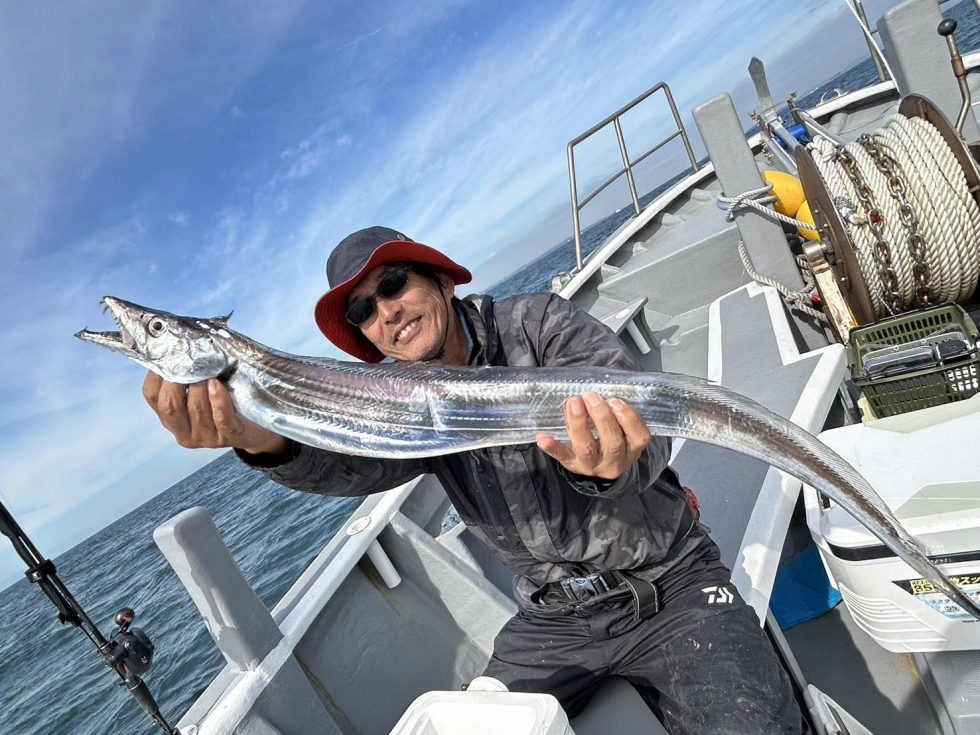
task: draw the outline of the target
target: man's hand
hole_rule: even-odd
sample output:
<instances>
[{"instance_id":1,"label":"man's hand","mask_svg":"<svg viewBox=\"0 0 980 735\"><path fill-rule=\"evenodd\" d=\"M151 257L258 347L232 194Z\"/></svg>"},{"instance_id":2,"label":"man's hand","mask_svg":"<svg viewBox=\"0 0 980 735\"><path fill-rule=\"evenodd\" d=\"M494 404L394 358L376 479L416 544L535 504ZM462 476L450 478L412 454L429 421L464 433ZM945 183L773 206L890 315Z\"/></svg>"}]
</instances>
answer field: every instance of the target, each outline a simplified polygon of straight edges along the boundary
<instances>
[{"instance_id":1,"label":"man's hand","mask_svg":"<svg viewBox=\"0 0 980 735\"><path fill-rule=\"evenodd\" d=\"M155 373L149 372L143 384L143 395L165 428L172 433L180 446L188 448L238 448L252 454L284 454L289 444L285 438L246 420L237 413L225 386L215 379L186 386L165 381Z\"/></svg>"},{"instance_id":2,"label":"man's hand","mask_svg":"<svg viewBox=\"0 0 980 735\"><path fill-rule=\"evenodd\" d=\"M618 398L604 399L593 392L567 399L564 408L569 443L560 442L550 435L540 433L537 437L537 446L572 473L609 480L616 480L638 459L651 440L651 435L645 423L633 408Z\"/></svg>"}]
</instances>

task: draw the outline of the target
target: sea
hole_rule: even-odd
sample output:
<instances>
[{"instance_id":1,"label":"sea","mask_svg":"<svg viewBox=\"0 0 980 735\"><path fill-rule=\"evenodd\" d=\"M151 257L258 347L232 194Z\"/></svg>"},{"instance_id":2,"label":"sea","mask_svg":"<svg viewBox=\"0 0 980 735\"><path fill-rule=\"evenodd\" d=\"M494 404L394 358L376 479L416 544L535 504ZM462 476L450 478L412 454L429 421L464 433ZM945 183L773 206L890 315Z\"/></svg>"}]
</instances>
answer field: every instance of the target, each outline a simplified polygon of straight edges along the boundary
<instances>
[{"instance_id":1,"label":"sea","mask_svg":"<svg viewBox=\"0 0 980 735\"><path fill-rule=\"evenodd\" d=\"M225 664L189 597L151 539L154 528L181 511L196 505L206 508L244 575L264 603L271 609L355 509L358 499L330 498L285 489L246 467L227 452L54 560L60 577L105 636L112 632L114 615L121 607L132 607L137 615L134 625L147 631L155 645L153 666L145 678L165 717L174 725ZM0 735L149 735L160 732L129 695L79 630L58 623L54 606L25 578L0 592ZM489 290L495 297L550 289L553 275L573 269L575 258L570 237ZM838 75L800 99L800 106L808 107L834 89L853 90L873 82L877 77L870 59ZM962 49L980 46L980 26L973 3L964 2L945 11L962 22L958 34ZM593 224L583 235L584 253L590 254L632 214L630 206ZM647 203L673 182L668 182L642 198Z\"/></svg>"}]
</instances>

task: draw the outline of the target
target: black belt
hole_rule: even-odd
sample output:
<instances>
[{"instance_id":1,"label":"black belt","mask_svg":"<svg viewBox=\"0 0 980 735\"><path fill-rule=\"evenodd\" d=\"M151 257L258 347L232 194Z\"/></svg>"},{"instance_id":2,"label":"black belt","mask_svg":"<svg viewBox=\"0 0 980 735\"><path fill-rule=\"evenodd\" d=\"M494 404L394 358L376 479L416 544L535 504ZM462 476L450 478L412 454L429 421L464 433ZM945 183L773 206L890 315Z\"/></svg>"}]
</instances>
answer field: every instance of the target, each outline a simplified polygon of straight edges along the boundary
<instances>
[{"instance_id":1,"label":"black belt","mask_svg":"<svg viewBox=\"0 0 980 735\"><path fill-rule=\"evenodd\" d=\"M546 586L547 592L558 592L557 598L563 596L571 603L585 603L603 593L617 589L629 590L632 597L633 619L637 621L650 617L660 611L660 593L656 583L640 579L627 573L612 571L597 573L583 577L566 578L550 584Z\"/></svg>"},{"instance_id":2,"label":"black belt","mask_svg":"<svg viewBox=\"0 0 980 735\"><path fill-rule=\"evenodd\" d=\"M583 602L624 585L630 586L635 596L639 590L631 582L641 581L625 572L615 571L603 571L580 577L568 577L545 585L542 589L542 597L563 597L572 602ZM696 522L691 508L686 503L674 538L671 544L671 551L688 535ZM659 609L659 602L654 584L643 580L642 586L648 585L654 588L652 604Z\"/></svg>"},{"instance_id":3,"label":"black belt","mask_svg":"<svg viewBox=\"0 0 980 735\"><path fill-rule=\"evenodd\" d=\"M624 583L624 578L619 572L605 571L582 577L570 577L559 580L546 586L549 592L557 592L563 594L569 601L585 601L598 595L616 588Z\"/></svg>"}]
</instances>

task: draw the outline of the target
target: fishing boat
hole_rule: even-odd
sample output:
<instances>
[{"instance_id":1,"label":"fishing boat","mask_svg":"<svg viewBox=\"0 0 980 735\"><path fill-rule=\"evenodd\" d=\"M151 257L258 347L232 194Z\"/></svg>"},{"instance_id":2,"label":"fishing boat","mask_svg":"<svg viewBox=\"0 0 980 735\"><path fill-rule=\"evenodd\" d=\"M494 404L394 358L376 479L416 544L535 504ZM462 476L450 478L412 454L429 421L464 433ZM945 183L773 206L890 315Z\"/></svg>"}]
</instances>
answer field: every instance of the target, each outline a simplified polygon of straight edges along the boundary
<instances>
[{"instance_id":1,"label":"fishing boat","mask_svg":"<svg viewBox=\"0 0 980 735\"><path fill-rule=\"evenodd\" d=\"M554 276L554 289L614 329L643 368L701 376L745 394L819 436L864 474L939 565L970 593L980 588L980 397L977 393L976 258L980 246L971 225L947 197L975 207L980 180L973 157L979 137L970 91L980 83L980 53L960 57L935 0L906 0L871 26L859 16L883 79L803 110L791 98L784 112L770 97L761 62L749 68L759 94L758 131L748 137L728 95L705 100L692 113L710 158L698 160L666 83L653 87L568 144L576 267ZM434 477L426 476L368 497L270 612L250 588L205 511L188 509L157 528L154 537L201 613L227 664L177 723L182 735L497 732L658 733L663 727L627 682L613 677L571 723L558 710L487 686L459 690L480 675L500 626L516 611L511 572L490 557L464 525L446 523L450 500ZM699 496L703 522L711 528L741 594L757 612L817 733L980 733L980 625L940 596L859 524L799 481L744 455L688 441L674 441L672 464ZM902 116L958 167L967 195L928 189L922 156L909 144L911 164L893 152L872 156L893 114ZM588 258L582 250L580 209L614 180L627 181L633 202L627 218ZM624 158L618 174L580 196L575 152L591 135L612 129ZM662 104L677 128L646 153L630 157L619 120L639 104ZM691 168L641 200L633 176L637 164L676 139L684 146ZM786 584L809 587L827 603L804 623L780 625L772 609L784 599ZM822 154L816 139L826 146L861 145L870 157L848 169L846 154ZM773 219L774 208L812 220L811 238L801 236L797 223ZM917 216L899 239L884 223L909 210ZM809 572L787 577L794 561L811 552ZM929 227L950 230L951 244L939 246ZM800 179L805 207L782 184ZM872 183L867 159L889 176ZM941 224L931 225L924 209L931 205ZM936 297L953 281L954 297ZM835 180L827 161L841 163Z\"/></svg>"}]
</instances>

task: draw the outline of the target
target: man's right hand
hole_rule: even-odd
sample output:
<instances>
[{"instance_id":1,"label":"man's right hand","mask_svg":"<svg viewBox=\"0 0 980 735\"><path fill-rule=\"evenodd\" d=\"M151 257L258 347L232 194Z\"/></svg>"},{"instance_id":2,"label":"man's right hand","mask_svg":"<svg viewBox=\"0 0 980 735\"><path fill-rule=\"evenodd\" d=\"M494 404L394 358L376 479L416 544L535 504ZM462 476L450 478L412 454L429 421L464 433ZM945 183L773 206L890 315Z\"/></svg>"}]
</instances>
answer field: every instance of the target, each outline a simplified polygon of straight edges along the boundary
<instances>
[{"instance_id":1,"label":"man's right hand","mask_svg":"<svg viewBox=\"0 0 980 735\"><path fill-rule=\"evenodd\" d=\"M251 454L285 454L289 446L287 439L242 418L235 409L226 387L215 379L188 385L167 382L153 372L149 372L143 384L143 395L165 428L172 433L180 446L190 448L237 448Z\"/></svg>"}]
</instances>

